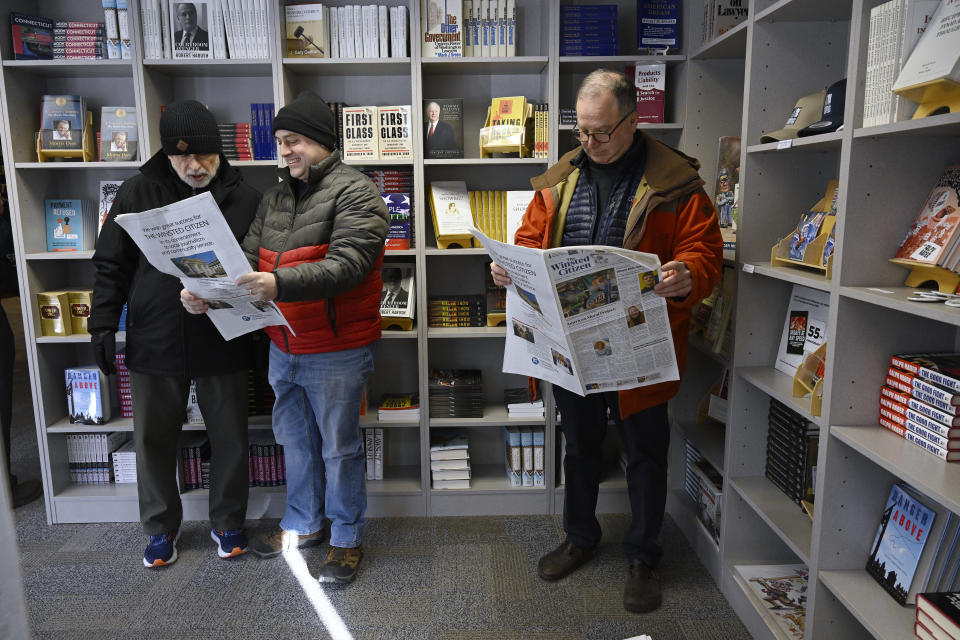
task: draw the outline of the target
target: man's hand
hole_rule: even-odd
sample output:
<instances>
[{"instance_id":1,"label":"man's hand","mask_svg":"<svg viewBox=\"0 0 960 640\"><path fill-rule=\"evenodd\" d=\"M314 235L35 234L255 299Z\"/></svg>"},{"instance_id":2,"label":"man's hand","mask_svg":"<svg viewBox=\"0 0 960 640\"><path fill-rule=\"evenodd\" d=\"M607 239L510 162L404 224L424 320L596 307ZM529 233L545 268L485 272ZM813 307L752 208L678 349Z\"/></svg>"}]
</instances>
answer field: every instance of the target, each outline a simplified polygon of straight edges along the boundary
<instances>
[{"instance_id":1,"label":"man's hand","mask_svg":"<svg viewBox=\"0 0 960 640\"><path fill-rule=\"evenodd\" d=\"M505 270L496 263L491 261L490 269L493 280L496 285L503 287L510 285L512 280Z\"/></svg>"},{"instance_id":2,"label":"man's hand","mask_svg":"<svg viewBox=\"0 0 960 640\"><path fill-rule=\"evenodd\" d=\"M278 289L275 274L268 272L252 272L242 276L236 280L236 284L243 287L258 301L270 301L275 300L278 294Z\"/></svg>"},{"instance_id":3,"label":"man's hand","mask_svg":"<svg viewBox=\"0 0 960 640\"><path fill-rule=\"evenodd\" d=\"M654 286L654 292L661 297L670 298L685 298L692 290L693 285L691 273L684 263L679 261L670 261L661 265L661 280Z\"/></svg>"},{"instance_id":4,"label":"man's hand","mask_svg":"<svg viewBox=\"0 0 960 640\"><path fill-rule=\"evenodd\" d=\"M182 289L180 293L180 297L182 304L187 311L192 314L204 314L209 308L207 301L195 296L186 289Z\"/></svg>"},{"instance_id":5,"label":"man's hand","mask_svg":"<svg viewBox=\"0 0 960 640\"><path fill-rule=\"evenodd\" d=\"M99 368L104 374L110 375L116 374L115 360L116 356L116 344L115 335L116 331L113 329L98 329L91 332L91 341L93 348L95 361Z\"/></svg>"}]
</instances>

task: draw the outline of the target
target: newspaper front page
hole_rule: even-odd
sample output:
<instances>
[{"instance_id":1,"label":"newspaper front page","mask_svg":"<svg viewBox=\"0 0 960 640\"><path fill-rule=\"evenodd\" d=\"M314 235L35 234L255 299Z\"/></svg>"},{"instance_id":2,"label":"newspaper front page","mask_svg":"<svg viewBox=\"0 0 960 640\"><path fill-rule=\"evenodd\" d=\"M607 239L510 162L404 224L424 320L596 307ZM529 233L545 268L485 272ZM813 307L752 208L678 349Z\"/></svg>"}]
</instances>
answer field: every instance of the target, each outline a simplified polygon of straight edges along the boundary
<instances>
[{"instance_id":1,"label":"newspaper front page","mask_svg":"<svg viewBox=\"0 0 960 640\"><path fill-rule=\"evenodd\" d=\"M116 221L131 237L151 264L161 272L177 277L188 291L208 302L210 307L206 313L226 340L272 325L289 325L274 302L258 302L242 287L234 284L237 278L252 271L248 261L211 194L204 192L197 195L166 206L142 212L118 215Z\"/></svg>"},{"instance_id":2,"label":"newspaper front page","mask_svg":"<svg viewBox=\"0 0 960 640\"><path fill-rule=\"evenodd\" d=\"M507 271L513 282L507 289L507 333L502 371L536 377L582 395L637 387L680 379L665 300L654 293L653 286L659 281L660 263L657 255L604 246L563 247L545 250L510 245L495 241L475 229L471 232L479 239L492 259Z\"/></svg>"}]
</instances>

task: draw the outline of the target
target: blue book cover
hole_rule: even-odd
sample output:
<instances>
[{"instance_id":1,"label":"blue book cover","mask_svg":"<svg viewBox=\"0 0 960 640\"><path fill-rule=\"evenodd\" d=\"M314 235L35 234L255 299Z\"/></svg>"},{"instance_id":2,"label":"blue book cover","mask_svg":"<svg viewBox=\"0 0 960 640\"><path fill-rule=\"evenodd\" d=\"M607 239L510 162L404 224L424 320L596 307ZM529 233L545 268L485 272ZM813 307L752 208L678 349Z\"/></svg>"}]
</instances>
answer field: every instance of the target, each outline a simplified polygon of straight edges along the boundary
<instances>
[{"instance_id":1,"label":"blue book cover","mask_svg":"<svg viewBox=\"0 0 960 640\"><path fill-rule=\"evenodd\" d=\"M560 10L561 18L570 17L601 17L610 18L608 17L616 18L618 13L618 5L612 4L607 4L603 5L561 5Z\"/></svg>"},{"instance_id":2,"label":"blue book cover","mask_svg":"<svg viewBox=\"0 0 960 640\"><path fill-rule=\"evenodd\" d=\"M385 246L387 250L411 249L410 193L382 193L382 197L388 209L390 225Z\"/></svg>"},{"instance_id":3,"label":"blue book cover","mask_svg":"<svg viewBox=\"0 0 960 640\"><path fill-rule=\"evenodd\" d=\"M86 114L85 100L80 95L43 95L41 102L41 143L43 149L81 149L84 121Z\"/></svg>"},{"instance_id":4,"label":"blue book cover","mask_svg":"<svg viewBox=\"0 0 960 640\"><path fill-rule=\"evenodd\" d=\"M261 115L261 105L258 103L251 103L251 126L253 150L253 155L254 159L261 159L263 154L262 146Z\"/></svg>"},{"instance_id":5,"label":"blue book cover","mask_svg":"<svg viewBox=\"0 0 960 640\"><path fill-rule=\"evenodd\" d=\"M649 51L659 52L677 50L679 46L680 36L680 0L640 0L637 15L638 48Z\"/></svg>"},{"instance_id":6,"label":"blue book cover","mask_svg":"<svg viewBox=\"0 0 960 640\"><path fill-rule=\"evenodd\" d=\"M872 546L866 569L891 596L901 604L905 604L923 551L936 517L936 512L906 491L902 485L895 484L891 490L882 515L880 524Z\"/></svg>"},{"instance_id":7,"label":"blue book cover","mask_svg":"<svg viewBox=\"0 0 960 640\"><path fill-rule=\"evenodd\" d=\"M118 161L133 161L138 159L138 128L136 106L102 106L101 111L101 127L100 160L109 162Z\"/></svg>"},{"instance_id":8,"label":"blue book cover","mask_svg":"<svg viewBox=\"0 0 960 640\"><path fill-rule=\"evenodd\" d=\"M50 199L45 201L46 221L46 241L47 251L55 252L72 251L79 251L93 248L93 238L86 238L87 230L84 219L84 206L82 200L72 199L54 200Z\"/></svg>"}]
</instances>

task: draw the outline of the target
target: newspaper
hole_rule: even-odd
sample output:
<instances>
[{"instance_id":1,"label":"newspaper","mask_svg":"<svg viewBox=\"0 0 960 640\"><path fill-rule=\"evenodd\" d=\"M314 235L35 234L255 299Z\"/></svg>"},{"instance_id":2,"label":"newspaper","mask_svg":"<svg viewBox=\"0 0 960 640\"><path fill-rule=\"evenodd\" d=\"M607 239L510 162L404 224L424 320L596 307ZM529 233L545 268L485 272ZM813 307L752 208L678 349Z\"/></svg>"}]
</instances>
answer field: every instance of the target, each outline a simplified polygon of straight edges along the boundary
<instances>
[{"instance_id":1,"label":"newspaper","mask_svg":"<svg viewBox=\"0 0 960 640\"><path fill-rule=\"evenodd\" d=\"M507 289L507 335L504 348L503 371L536 377L582 395L637 387L680 379L665 299L654 293L653 286L659 281L660 265L658 256L614 247L598 246L563 247L546 250L516 246L495 241L475 229L471 232L479 239L492 259L506 271L513 281Z\"/></svg>"},{"instance_id":2,"label":"newspaper","mask_svg":"<svg viewBox=\"0 0 960 640\"><path fill-rule=\"evenodd\" d=\"M138 213L121 214L115 220L131 237L149 262L161 272L177 277L188 291L208 302L210 308L206 313L226 340L272 325L290 326L275 303L256 301L243 287L234 284L237 278L252 271L248 261L211 194L205 192L166 206Z\"/></svg>"}]
</instances>

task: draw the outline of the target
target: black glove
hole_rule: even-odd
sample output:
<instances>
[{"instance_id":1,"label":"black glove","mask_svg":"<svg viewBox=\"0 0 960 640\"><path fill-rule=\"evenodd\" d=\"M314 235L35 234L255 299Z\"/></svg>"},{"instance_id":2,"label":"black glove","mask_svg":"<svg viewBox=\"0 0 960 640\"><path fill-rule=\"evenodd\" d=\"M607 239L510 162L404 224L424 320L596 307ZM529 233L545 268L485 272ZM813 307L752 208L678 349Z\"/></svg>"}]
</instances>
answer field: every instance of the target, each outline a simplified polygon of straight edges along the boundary
<instances>
[{"instance_id":1,"label":"black glove","mask_svg":"<svg viewBox=\"0 0 960 640\"><path fill-rule=\"evenodd\" d=\"M98 366L103 373L107 375L111 375L116 374L116 368L115 364L116 350L115 330L111 329L98 329L91 332L91 342L93 347L95 360Z\"/></svg>"}]
</instances>

